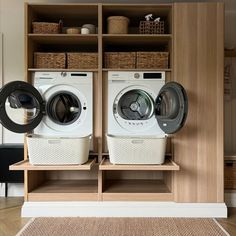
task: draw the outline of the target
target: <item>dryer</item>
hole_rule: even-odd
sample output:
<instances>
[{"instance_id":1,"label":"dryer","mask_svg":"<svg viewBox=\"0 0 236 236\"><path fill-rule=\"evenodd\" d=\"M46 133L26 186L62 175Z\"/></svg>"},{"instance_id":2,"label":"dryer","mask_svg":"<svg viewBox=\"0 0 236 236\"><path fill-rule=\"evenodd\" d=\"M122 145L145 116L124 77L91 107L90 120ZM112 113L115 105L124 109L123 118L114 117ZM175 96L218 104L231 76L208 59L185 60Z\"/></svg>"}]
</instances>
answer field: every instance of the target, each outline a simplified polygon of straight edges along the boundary
<instances>
[{"instance_id":1,"label":"dryer","mask_svg":"<svg viewBox=\"0 0 236 236\"><path fill-rule=\"evenodd\" d=\"M111 162L115 164L161 164L164 160L166 140L166 135L175 133L183 127L187 116L188 108L188 103L186 91L181 85L175 82L170 82L166 83L164 71L108 71L108 127L107 136L109 153Z\"/></svg>"},{"instance_id":2,"label":"dryer","mask_svg":"<svg viewBox=\"0 0 236 236\"><path fill-rule=\"evenodd\" d=\"M36 134L49 136L72 137L72 136L81 137L92 134L92 72L37 72L33 74L32 79L33 85L22 81L15 81L7 84L0 90L0 119L3 126L9 130L18 133L23 133L32 131Z\"/></svg>"}]
</instances>

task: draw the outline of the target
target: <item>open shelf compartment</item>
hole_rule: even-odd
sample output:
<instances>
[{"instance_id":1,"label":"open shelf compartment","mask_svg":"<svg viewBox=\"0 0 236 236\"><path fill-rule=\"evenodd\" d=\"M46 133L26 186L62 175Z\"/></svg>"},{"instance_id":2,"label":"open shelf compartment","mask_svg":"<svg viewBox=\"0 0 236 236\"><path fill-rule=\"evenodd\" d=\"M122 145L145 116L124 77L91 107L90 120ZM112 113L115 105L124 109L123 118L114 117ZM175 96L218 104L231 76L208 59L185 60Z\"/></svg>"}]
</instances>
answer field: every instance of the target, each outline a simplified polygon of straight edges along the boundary
<instances>
[{"instance_id":1,"label":"open shelf compartment","mask_svg":"<svg viewBox=\"0 0 236 236\"><path fill-rule=\"evenodd\" d=\"M56 4L27 4L28 22L28 33L32 33L32 22L53 22L58 23L61 19L63 22L63 27L80 27L84 24L93 24L98 27L98 4Z\"/></svg>"},{"instance_id":2,"label":"open shelf compartment","mask_svg":"<svg viewBox=\"0 0 236 236\"><path fill-rule=\"evenodd\" d=\"M107 18L110 16L125 16L129 18L130 22L129 27L129 32L127 33L135 34L139 33L139 23L141 20L145 20L145 16L151 13L153 14L155 20L156 17L161 17L161 20L164 20L165 24L165 33L168 33L167 34L172 32L172 5L170 4L161 4L157 5L153 4L142 4L132 5L126 4L120 5L122 4L103 4L103 33L107 33Z\"/></svg>"},{"instance_id":3,"label":"open shelf compartment","mask_svg":"<svg viewBox=\"0 0 236 236\"><path fill-rule=\"evenodd\" d=\"M28 171L28 192L27 196L29 201L81 201L85 200L92 201L98 201L98 184L96 168L92 170L79 172L76 170L50 170Z\"/></svg>"}]
</instances>

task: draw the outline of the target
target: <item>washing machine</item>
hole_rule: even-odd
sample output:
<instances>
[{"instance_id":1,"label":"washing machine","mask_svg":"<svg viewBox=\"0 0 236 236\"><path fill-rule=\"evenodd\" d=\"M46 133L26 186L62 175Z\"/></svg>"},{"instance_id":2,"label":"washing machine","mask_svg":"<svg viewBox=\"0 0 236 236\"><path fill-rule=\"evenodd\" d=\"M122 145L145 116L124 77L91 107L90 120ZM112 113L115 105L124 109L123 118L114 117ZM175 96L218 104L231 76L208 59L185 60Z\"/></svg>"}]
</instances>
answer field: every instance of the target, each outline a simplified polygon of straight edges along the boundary
<instances>
[{"instance_id":1,"label":"washing machine","mask_svg":"<svg viewBox=\"0 0 236 236\"><path fill-rule=\"evenodd\" d=\"M32 85L22 81L15 81L7 84L0 90L0 119L3 126L13 132L19 133L34 132L34 134L50 136L71 137L74 136L79 137L93 134L92 133L92 76L93 78L92 72L35 72L32 77Z\"/></svg>"},{"instance_id":2,"label":"washing machine","mask_svg":"<svg viewBox=\"0 0 236 236\"><path fill-rule=\"evenodd\" d=\"M88 161L89 151L92 145L91 138L93 126L93 120L92 116L93 108L92 88L93 72L35 72L32 77L32 85L22 81L15 81L7 84L0 90L0 120L3 126L12 132L21 133L28 133L26 137L30 164L37 165L61 165L82 164Z\"/></svg>"},{"instance_id":3,"label":"washing machine","mask_svg":"<svg viewBox=\"0 0 236 236\"><path fill-rule=\"evenodd\" d=\"M110 159L113 164L162 164L164 160L166 141L167 134L173 134L182 128L185 122L187 116L188 106L187 95L185 89L179 84L175 82L170 82L166 83L165 75L164 71L113 71L108 71L108 126L107 137ZM161 158L156 158L158 156Z\"/></svg>"}]
</instances>

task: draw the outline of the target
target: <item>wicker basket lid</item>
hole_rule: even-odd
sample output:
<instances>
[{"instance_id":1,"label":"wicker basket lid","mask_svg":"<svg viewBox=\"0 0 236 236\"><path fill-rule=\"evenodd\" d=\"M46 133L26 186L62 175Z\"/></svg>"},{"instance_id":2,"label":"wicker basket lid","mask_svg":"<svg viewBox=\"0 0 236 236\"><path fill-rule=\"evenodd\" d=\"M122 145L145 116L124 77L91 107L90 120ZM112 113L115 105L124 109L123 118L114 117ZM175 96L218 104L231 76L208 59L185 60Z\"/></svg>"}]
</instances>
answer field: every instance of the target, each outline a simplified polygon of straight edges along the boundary
<instances>
[{"instance_id":1,"label":"wicker basket lid","mask_svg":"<svg viewBox=\"0 0 236 236\"><path fill-rule=\"evenodd\" d=\"M129 24L129 20L130 21L128 17L122 16L111 16L107 18L107 21L114 20L124 20L128 21Z\"/></svg>"}]
</instances>

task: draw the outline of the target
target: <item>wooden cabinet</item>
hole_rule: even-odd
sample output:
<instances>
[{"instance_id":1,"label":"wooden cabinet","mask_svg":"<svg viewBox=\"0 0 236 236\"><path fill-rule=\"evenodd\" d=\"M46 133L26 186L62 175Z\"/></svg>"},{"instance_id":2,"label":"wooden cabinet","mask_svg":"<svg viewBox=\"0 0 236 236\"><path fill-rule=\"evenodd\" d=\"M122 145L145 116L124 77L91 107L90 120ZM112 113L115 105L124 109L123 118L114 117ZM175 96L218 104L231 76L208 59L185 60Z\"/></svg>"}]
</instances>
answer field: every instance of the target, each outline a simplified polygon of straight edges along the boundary
<instances>
[{"instance_id":1,"label":"wooden cabinet","mask_svg":"<svg viewBox=\"0 0 236 236\"><path fill-rule=\"evenodd\" d=\"M93 148L92 157L96 162L90 161L84 166L58 167L31 167L27 161L27 149L25 145L25 162L12 166L12 169L25 169L25 201L89 200L129 200L192 202L223 202L223 16L223 3L177 3L175 4L60 4L53 5L25 4L25 53L25 67L26 81L31 82L33 71L43 71L43 68L34 69L33 64L33 53L37 51L85 51L98 53L98 68L85 71L94 71L94 113ZM164 49L170 52L169 67L165 69L167 81L173 80L182 84L187 91L189 100L189 113L185 127L177 134L168 140L167 154L171 154L165 164L161 166L118 166L111 165L106 159L108 152L106 143L107 121L107 74L110 69L104 68L103 54L107 51L137 51L142 49L149 51ZM97 34L89 35L68 35L64 34L48 35L32 34L31 25L33 21L59 21L61 18L66 26L74 26L86 23L93 23L98 27ZM140 18L152 12L165 18L167 27L165 33L161 35L138 35L138 26ZM106 21L107 17L113 15L122 15L130 17L131 22L129 34L113 35L107 34ZM76 172L78 175L75 180L65 178ZM55 179L55 170L59 170ZM46 69L50 72L55 69Z\"/></svg>"},{"instance_id":2,"label":"wooden cabinet","mask_svg":"<svg viewBox=\"0 0 236 236\"><path fill-rule=\"evenodd\" d=\"M223 107L223 70L224 48L223 49L224 35L223 27L224 19L224 8L222 3L179 3L174 5L174 56L173 79L183 85L187 90L189 101L189 112L185 127L174 137L174 160L181 166L181 170L175 174L175 200L178 202L223 202Z\"/></svg>"}]
</instances>

